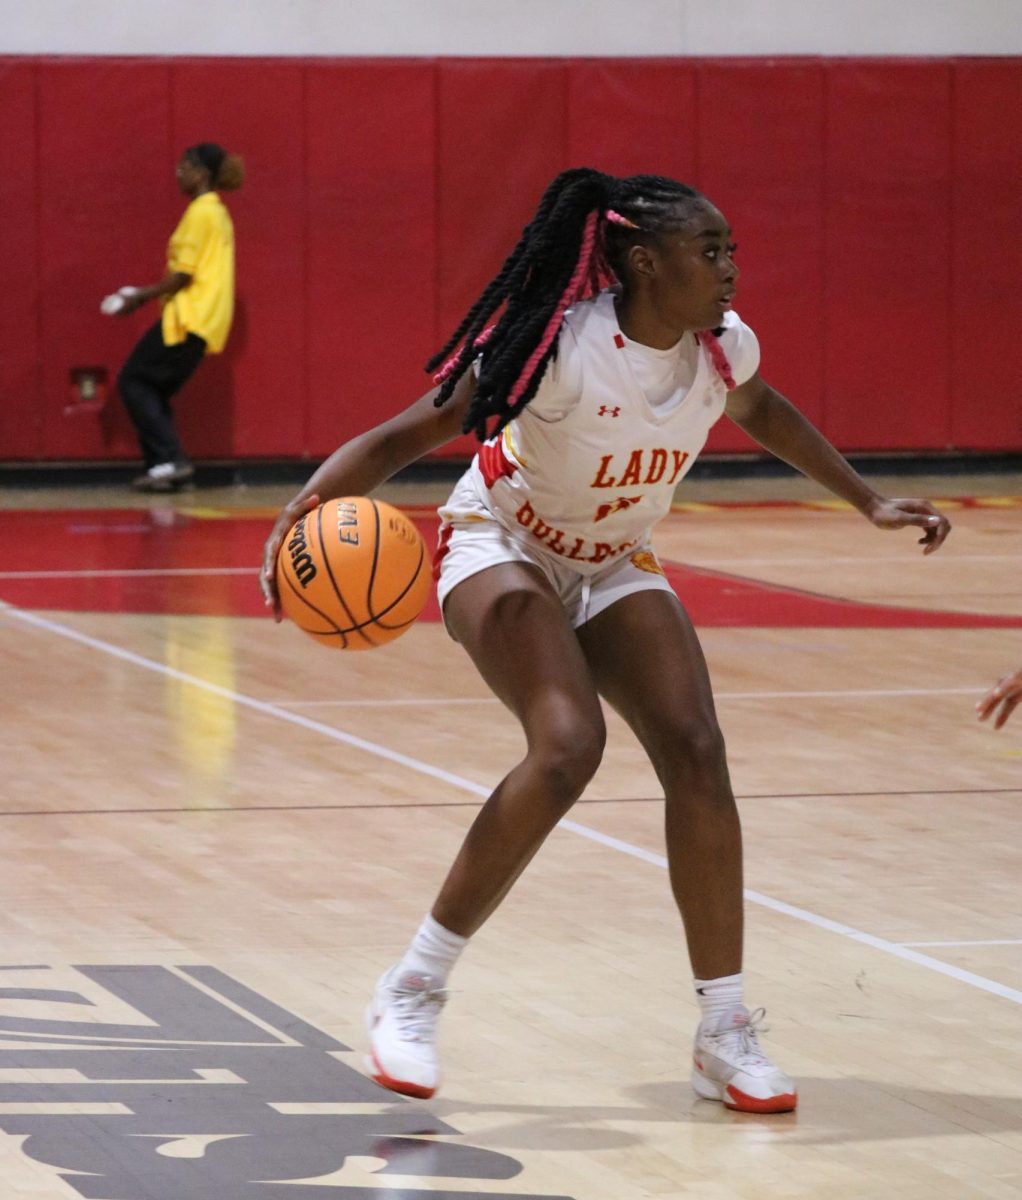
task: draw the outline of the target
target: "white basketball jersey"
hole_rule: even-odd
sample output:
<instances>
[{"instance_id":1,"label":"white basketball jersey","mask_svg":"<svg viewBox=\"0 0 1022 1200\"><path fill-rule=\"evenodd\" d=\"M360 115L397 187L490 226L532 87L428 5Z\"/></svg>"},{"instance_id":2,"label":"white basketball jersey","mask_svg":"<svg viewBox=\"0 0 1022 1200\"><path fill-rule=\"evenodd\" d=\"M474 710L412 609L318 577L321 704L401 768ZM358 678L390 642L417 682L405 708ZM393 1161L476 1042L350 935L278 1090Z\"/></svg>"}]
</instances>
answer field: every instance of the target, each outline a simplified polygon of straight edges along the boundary
<instances>
[{"instance_id":1,"label":"white basketball jersey","mask_svg":"<svg viewBox=\"0 0 1022 1200\"><path fill-rule=\"evenodd\" d=\"M560 337L559 356L548 375L558 375L563 386L552 402L546 377L534 401L495 438L483 444L439 515L448 524L496 520L510 532L560 558L586 574L645 543L652 526L669 511L678 481L687 473L725 407L726 387L703 344L693 347L695 362L675 354L679 384L675 395L654 406L641 386L628 351L637 347L623 336L616 318L613 293L607 292L568 311ZM732 313L727 313L721 342L738 384L751 377L759 363L755 335Z\"/></svg>"}]
</instances>

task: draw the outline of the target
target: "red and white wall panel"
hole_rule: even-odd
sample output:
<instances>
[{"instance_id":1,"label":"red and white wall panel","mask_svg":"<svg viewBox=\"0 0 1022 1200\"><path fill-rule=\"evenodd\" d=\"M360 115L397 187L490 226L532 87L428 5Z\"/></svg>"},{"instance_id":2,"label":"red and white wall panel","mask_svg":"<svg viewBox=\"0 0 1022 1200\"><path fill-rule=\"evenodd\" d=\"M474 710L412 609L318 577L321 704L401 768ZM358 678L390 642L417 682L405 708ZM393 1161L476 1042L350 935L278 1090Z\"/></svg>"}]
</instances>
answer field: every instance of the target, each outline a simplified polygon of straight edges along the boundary
<instances>
[{"instance_id":1,"label":"red and white wall panel","mask_svg":"<svg viewBox=\"0 0 1022 1200\"><path fill-rule=\"evenodd\" d=\"M620 174L645 171L674 175L704 190L728 214L741 249L740 313L761 335L764 372L846 451L1022 450L1022 163L1022 58L738 58L348 58L0 58L0 262L0 461L101 460L135 456L132 434L115 400L95 411L70 404L69 374L78 367L103 367L112 377L154 309L120 322L99 315L98 300L115 286L159 277L165 241L183 205L172 180L176 157L191 142L212 138L245 155L250 177L243 191L229 196L238 242L238 319L227 353L206 363L178 402L183 436L196 457L221 458L317 456L409 402L429 385L421 366L501 262L555 172L584 163ZM709 446L719 452L751 448L733 427L722 421ZM467 439L446 452L465 454Z\"/></svg>"}]
</instances>

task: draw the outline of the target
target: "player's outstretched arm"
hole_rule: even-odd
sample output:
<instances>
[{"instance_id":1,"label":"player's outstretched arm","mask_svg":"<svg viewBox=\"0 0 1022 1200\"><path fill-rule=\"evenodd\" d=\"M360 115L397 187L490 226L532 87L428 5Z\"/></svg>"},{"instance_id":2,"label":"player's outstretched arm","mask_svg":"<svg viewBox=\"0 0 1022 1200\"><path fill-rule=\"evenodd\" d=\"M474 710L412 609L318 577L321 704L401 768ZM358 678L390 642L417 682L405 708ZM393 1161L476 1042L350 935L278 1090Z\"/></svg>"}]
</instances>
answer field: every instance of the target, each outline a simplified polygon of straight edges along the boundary
<instances>
[{"instance_id":1,"label":"player's outstretched arm","mask_svg":"<svg viewBox=\"0 0 1022 1200\"><path fill-rule=\"evenodd\" d=\"M150 300L163 296L170 296L190 285L193 277L189 274L177 271L168 271L166 275L156 283L131 289L130 294L124 296L124 304L114 314L123 317L135 311Z\"/></svg>"},{"instance_id":2,"label":"player's outstretched arm","mask_svg":"<svg viewBox=\"0 0 1022 1200\"><path fill-rule=\"evenodd\" d=\"M468 373L457 385L450 399L440 409L433 404L440 388L432 389L399 414L339 447L313 474L304 486L281 510L265 543L260 585L266 605L272 608L277 621L283 620L275 580L275 563L283 538L296 520L322 502L337 497L367 495L404 467L459 435L474 387L474 374Z\"/></svg>"},{"instance_id":3,"label":"player's outstretched arm","mask_svg":"<svg viewBox=\"0 0 1022 1200\"><path fill-rule=\"evenodd\" d=\"M985 695L977 704L978 719L983 722L996 712L994 728L999 730L1022 700L1022 668L1014 673L1004 678Z\"/></svg>"},{"instance_id":4,"label":"player's outstretched arm","mask_svg":"<svg viewBox=\"0 0 1022 1200\"><path fill-rule=\"evenodd\" d=\"M941 546L950 531L950 521L927 501L922 499L887 499L875 492L847 461L794 405L764 381L758 373L729 394L726 411L729 417L768 451L816 481L857 509L878 528L892 530L914 525L924 531L919 541L927 555Z\"/></svg>"}]
</instances>

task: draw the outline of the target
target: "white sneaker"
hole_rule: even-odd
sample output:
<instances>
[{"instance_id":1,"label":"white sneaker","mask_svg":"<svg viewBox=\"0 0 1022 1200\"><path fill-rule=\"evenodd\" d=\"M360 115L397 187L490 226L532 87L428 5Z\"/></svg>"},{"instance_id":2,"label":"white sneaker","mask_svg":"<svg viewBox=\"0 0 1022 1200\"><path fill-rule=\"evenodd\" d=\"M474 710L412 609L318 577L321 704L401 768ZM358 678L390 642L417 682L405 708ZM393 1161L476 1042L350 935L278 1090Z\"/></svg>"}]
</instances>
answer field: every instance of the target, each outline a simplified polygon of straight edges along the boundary
<instances>
[{"instance_id":1,"label":"white sneaker","mask_svg":"<svg viewBox=\"0 0 1022 1200\"><path fill-rule=\"evenodd\" d=\"M142 475L135 478L132 483L133 490L145 492L170 492L194 477L194 466L190 463L165 462L152 466Z\"/></svg>"},{"instance_id":2,"label":"white sneaker","mask_svg":"<svg viewBox=\"0 0 1022 1200\"><path fill-rule=\"evenodd\" d=\"M436 1021L447 998L446 990L435 987L432 977L409 973L395 979L396 967L392 967L379 980L366 1015L370 1041L369 1071L373 1079L382 1086L396 1092L415 1097L428 1099L436 1092L440 1075L436 1049Z\"/></svg>"},{"instance_id":3,"label":"white sneaker","mask_svg":"<svg viewBox=\"0 0 1022 1200\"><path fill-rule=\"evenodd\" d=\"M797 1092L794 1082L764 1055L759 1045L757 1031L766 1012L761 1007L752 1014L743 1006L737 1006L723 1014L715 1025L700 1024L695 1037L691 1083L697 1095L704 1099L721 1101L728 1107L742 1112L769 1113L793 1111L797 1105Z\"/></svg>"}]
</instances>

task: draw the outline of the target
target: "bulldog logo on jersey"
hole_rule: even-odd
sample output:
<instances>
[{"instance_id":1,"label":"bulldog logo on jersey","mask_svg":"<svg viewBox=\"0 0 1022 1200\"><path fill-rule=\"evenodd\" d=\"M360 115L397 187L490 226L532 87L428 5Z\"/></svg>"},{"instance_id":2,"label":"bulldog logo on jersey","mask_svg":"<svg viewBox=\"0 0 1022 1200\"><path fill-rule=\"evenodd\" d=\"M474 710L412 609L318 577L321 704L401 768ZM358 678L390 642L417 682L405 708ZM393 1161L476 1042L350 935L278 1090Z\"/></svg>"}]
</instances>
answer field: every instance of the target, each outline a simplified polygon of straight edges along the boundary
<instances>
[{"instance_id":1,"label":"bulldog logo on jersey","mask_svg":"<svg viewBox=\"0 0 1022 1200\"><path fill-rule=\"evenodd\" d=\"M613 501L608 503L602 504L597 509L593 519L594 523L603 520L612 514L626 509L639 503L643 497L637 496L630 497L620 496Z\"/></svg>"},{"instance_id":2,"label":"bulldog logo on jersey","mask_svg":"<svg viewBox=\"0 0 1022 1200\"><path fill-rule=\"evenodd\" d=\"M654 574L665 575L664 571L656 557L651 551L642 550L634 553L630 556L630 561L634 566L643 571Z\"/></svg>"}]
</instances>

